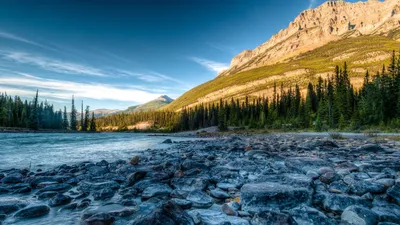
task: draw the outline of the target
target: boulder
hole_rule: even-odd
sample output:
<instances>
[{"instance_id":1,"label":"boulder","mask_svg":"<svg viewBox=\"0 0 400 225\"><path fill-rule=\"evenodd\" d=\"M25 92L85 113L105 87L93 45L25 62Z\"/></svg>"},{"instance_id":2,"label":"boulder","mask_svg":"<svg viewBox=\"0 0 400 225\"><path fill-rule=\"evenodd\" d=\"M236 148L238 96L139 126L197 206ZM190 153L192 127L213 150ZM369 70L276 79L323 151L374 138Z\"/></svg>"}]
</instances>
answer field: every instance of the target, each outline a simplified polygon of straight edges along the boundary
<instances>
[{"instance_id":1,"label":"boulder","mask_svg":"<svg viewBox=\"0 0 400 225\"><path fill-rule=\"evenodd\" d=\"M102 182L98 183L93 183L85 181L81 181L78 185L77 190L84 192L91 192L97 190L101 190L107 188L111 188L112 190L116 190L120 188L120 186L117 182L113 181Z\"/></svg>"},{"instance_id":2,"label":"boulder","mask_svg":"<svg viewBox=\"0 0 400 225\"><path fill-rule=\"evenodd\" d=\"M266 183L250 184L246 184L240 189L241 196L242 208L244 211L257 212L272 210L280 210L293 208L301 204L311 204L311 194L308 188L300 187L295 187L286 185L282 185L277 183L265 182Z\"/></svg>"},{"instance_id":3,"label":"boulder","mask_svg":"<svg viewBox=\"0 0 400 225\"><path fill-rule=\"evenodd\" d=\"M53 207L69 204L72 200L72 198L66 195L61 194L57 194L57 195L50 199L49 204L52 208Z\"/></svg>"},{"instance_id":4,"label":"boulder","mask_svg":"<svg viewBox=\"0 0 400 225\"><path fill-rule=\"evenodd\" d=\"M57 195L59 193L55 191L44 191L46 192L41 192L37 195L38 199L48 199L53 197Z\"/></svg>"},{"instance_id":5,"label":"boulder","mask_svg":"<svg viewBox=\"0 0 400 225\"><path fill-rule=\"evenodd\" d=\"M28 207L27 207L19 211L15 214L15 217L22 218L34 218L46 215L50 212L50 208L46 205L33 205Z\"/></svg>"},{"instance_id":6,"label":"boulder","mask_svg":"<svg viewBox=\"0 0 400 225\"><path fill-rule=\"evenodd\" d=\"M171 184L174 189L176 189L186 191L203 190L205 190L209 182L209 179L200 177L198 178L189 178L183 177L185 178L174 178L171 180Z\"/></svg>"},{"instance_id":7,"label":"boulder","mask_svg":"<svg viewBox=\"0 0 400 225\"><path fill-rule=\"evenodd\" d=\"M383 152L385 151L380 145L376 144L366 144L362 146L361 146L358 148L352 151L353 152L372 153L374 153Z\"/></svg>"},{"instance_id":8,"label":"boulder","mask_svg":"<svg viewBox=\"0 0 400 225\"><path fill-rule=\"evenodd\" d=\"M221 207L221 211L230 216L238 216L238 212L230 206L227 204L223 204Z\"/></svg>"},{"instance_id":9,"label":"boulder","mask_svg":"<svg viewBox=\"0 0 400 225\"><path fill-rule=\"evenodd\" d=\"M394 186L387 190L387 195L390 196L390 197L393 201L399 205L400 205L400 182L396 182L396 184Z\"/></svg>"},{"instance_id":10,"label":"boulder","mask_svg":"<svg viewBox=\"0 0 400 225\"><path fill-rule=\"evenodd\" d=\"M172 144L173 143L171 139L167 139L162 142L164 144Z\"/></svg>"},{"instance_id":11,"label":"boulder","mask_svg":"<svg viewBox=\"0 0 400 225\"><path fill-rule=\"evenodd\" d=\"M192 206L194 207L201 208L208 208L212 206L213 204L213 199L209 196L200 190L195 190L193 191L192 191L188 194L187 199L188 200L192 202Z\"/></svg>"},{"instance_id":12,"label":"boulder","mask_svg":"<svg viewBox=\"0 0 400 225\"><path fill-rule=\"evenodd\" d=\"M368 192L374 194L384 193L386 191L387 187L384 185L379 183L366 181L359 181L352 183L350 186L350 192L352 193L360 196Z\"/></svg>"},{"instance_id":13,"label":"boulder","mask_svg":"<svg viewBox=\"0 0 400 225\"><path fill-rule=\"evenodd\" d=\"M132 186L137 182L144 178L146 176L147 172L145 171L137 171L129 175L127 182L128 182L128 186Z\"/></svg>"},{"instance_id":14,"label":"boulder","mask_svg":"<svg viewBox=\"0 0 400 225\"><path fill-rule=\"evenodd\" d=\"M367 208L360 206L352 205L354 206L351 206L347 207L341 215L341 220L344 224L355 225L363 224L364 225L374 225L378 223L379 222L379 218L378 214Z\"/></svg>"},{"instance_id":15,"label":"boulder","mask_svg":"<svg viewBox=\"0 0 400 225\"><path fill-rule=\"evenodd\" d=\"M94 190L92 194L94 199L95 200L104 200L111 199L115 194L116 190L113 189L109 187L106 187L106 188L99 190Z\"/></svg>"},{"instance_id":16,"label":"boulder","mask_svg":"<svg viewBox=\"0 0 400 225\"><path fill-rule=\"evenodd\" d=\"M89 216L91 217L85 218L85 216L82 217L81 222L82 225L112 225L114 222L115 220L116 219L109 214L105 213L99 213L97 214Z\"/></svg>"},{"instance_id":17,"label":"boulder","mask_svg":"<svg viewBox=\"0 0 400 225\"><path fill-rule=\"evenodd\" d=\"M90 174L94 176L100 176L104 175L109 171L103 168L104 167L97 166L93 165L95 166L88 167L87 169Z\"/></svg>"},{"instance_id":18,"label":"boulder","mask_svg":"<svg viewBox=\"0 0 400 225\"><path fill-rule=\"evenodd\" d=\"M196 209L188 212L190 214L194 221L198 221L197 222L196 224L211 225L223 225L227 224L234 225L250 225L249 221L246 220L239 217L233 216L228 216L220 211L219 210L205 209Z\"/></svg>"},{"instance_id":19,"label":"boulder","mask_svg":"<svg viewBox=\"0 0 400 225\"><path fill-rule=\"evenodd\" d=\"M322 206L325 210L334 212L341 213L348 207L354 205L358 205L367 207L371 207L371 202L367 200L357 196L352 196L341 194L324 194L322 202Z\"/></svg>"},{"instance_id":20,"label":"boulder","mask_svg":"<svg viewBox=\"0 0 400 225\"><path fill-rule=\"evenodd\" d=\"M322 167L331 167L330 163L318 158L308 157L290 157L292 158L287 158L285 161L285 165L289 168L296 171L301 172L305 174L310 170L317 170Z\"/></svg>"},{"instance_id":21,"label":"boulder","mask_svg":"<svg viewBox=\"0 0 400 225\"><path fill-rule=\"evenodd\" d=\"M43 188L39 190L39 193L44 192L52 191L59 192L65 192L72 188L72 186L68 184L52 184L54 185L50 185Z\"/></svg>"},{"instance_id":22,"label":"boulder","mask_svg":"<svg viewBox=\"0 0 400 225\"><path fill-rule=\"evenodd\" d=\"M292 225L290 215L274 211L264 211L260 213L256 213L254 217L251 220L251 224L254 225Z\"/></svg>"},{"instance_id":23,"label":"boulder","mask_svg":"<svg viewBox=\"0 0 400 225\"><path fill-rule=\"evenodd\" d=\"M142 199L148 199L157 196L168 196L172 191L172 189L166 184L160 183L156 183L158 184L154 184L146 188L142 193Z\"/></svg>"},{"instance_id":24,"label":"boulder","mask_svg":"<svg viewBox=\"0 0 400 225\"><path fill-rule=\"evenodd\" d=\"M335 225L336 223L332 219L328 218L325 214L314 208L304 205L297 207L290 210L289 213L291 215L292 219L295 223L296 224L309 224L328 225Z\"/></svg>"},{"instance_id":25,"label":"boulder","mask_svg":"<svg viewBox=\"0 0 400 225\"><path fill-rule=\"evenodd\" d=\"M14 212L28 205L28 202L25 201L17 198L0 198L0 214L9 214Z\"/></svg>"},{"instance_id":26,"label":"boulder","mask_svg":"<svg viewBox=\"0 0 400 225\"><path fill-rule=\"evenodd\" d=\"M210 195L215 198L222 199L230 198L230 195L224 191L223 191L219 189L215 189L210 191Z\"/></svg>"},{"instance_id":27,"label":"boulder","mask_svg":"<svg viewBox=\"0 0 400 225\"><path fill-rule=\"evenodd\" d=\"M140 161L140 157L139 156L135 156L130 160L130 164L133 165L138 165Z\"/></svg>"}]
</instances>

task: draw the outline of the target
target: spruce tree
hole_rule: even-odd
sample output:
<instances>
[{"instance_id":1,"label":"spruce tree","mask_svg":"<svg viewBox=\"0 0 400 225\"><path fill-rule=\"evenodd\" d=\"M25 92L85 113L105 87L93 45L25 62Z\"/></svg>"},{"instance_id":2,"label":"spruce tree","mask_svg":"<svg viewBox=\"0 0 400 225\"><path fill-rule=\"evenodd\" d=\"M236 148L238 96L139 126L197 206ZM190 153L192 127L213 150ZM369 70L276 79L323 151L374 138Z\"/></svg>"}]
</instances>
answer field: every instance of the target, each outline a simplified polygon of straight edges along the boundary
<instances>
[{"instance_id":1,"label":"spruce tree","mask_svg":"<svg viewBox=\"0 0 400 225\"><path fill-rule=\"evenodd\" d=\"M69 126L68 121L66 106L64 106L63 119L62 126L63 124L63 129L66 130L67 130Z\"/></svg>"},{"instance_id":2,"label":"spruce tree","mask_svg":"<svg viewBox=\"0 0 400 225\"><path fill-rule=\"evenodd\" d=\"M39 128L39 115L38 94L38 89L35 96L35 97L32 103L31 104L31 111L29 121L29 128L36 130L40 129Z\"/></svg>"},{"instance_id":3,"label":"spruce tree","mask_svg":"<svg viewBox=\"0 0 400 225\"><path fill-rule=\"evenodd\" d=\"M89 129L91 132L95 132L96 130L96 120L94 114L94 112L92 112L92 117L90 121Z\"/></svg>"},{"instance_id":4,"label":"spruce tree","mask_svg":"<svg viewBox=\"0 0 400 225\"><path fill-rule=\"evenodd\" d=\"M72 96L72 102L70 118L70 129L74 131L78 130L77 129L77 111L75 107L74 100L74 96Z\"/></svg>"}]
</instances>

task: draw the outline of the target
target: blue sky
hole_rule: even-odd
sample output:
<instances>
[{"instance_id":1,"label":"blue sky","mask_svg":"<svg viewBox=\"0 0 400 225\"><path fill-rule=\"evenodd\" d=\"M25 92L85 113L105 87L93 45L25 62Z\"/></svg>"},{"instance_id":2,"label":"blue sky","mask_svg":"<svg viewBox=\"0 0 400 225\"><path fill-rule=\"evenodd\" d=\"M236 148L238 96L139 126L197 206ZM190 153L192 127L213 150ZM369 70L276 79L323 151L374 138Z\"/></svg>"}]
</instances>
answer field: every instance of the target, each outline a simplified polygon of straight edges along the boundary
<instances>
[{"instance_id":1,"label":"blue sky","mask_svg":"<svg viewBox=\"0 0 400 225\"><path fill-rule=\"evenodd\" d=\"M119 0L78 1L70 0L27 1L23 0L1 0L0 5L0 91L30 99L38 87L42 101L46 99L57 107L70 106L71 95L75 95L77 101L83 101L93 109L101 108L122 109L151 100L165 94L173 98L177 98L186 91L202 83L212 79L222 70L226 68L235 55L246 49L253 49L267 40L275 33L284 28L303 10L321 4L323 0L297 0L293 1L271 0L144 0L137 1Z\"/></svg>"}]
</instances>

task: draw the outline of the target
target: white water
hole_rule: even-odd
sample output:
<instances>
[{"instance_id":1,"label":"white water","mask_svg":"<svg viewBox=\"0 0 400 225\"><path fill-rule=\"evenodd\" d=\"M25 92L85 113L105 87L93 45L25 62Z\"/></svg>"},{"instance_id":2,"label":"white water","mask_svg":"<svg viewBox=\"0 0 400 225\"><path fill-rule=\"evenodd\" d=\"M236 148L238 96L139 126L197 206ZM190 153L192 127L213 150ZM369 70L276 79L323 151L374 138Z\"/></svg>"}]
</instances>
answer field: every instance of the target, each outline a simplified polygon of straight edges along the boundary
<instances>
[{"instance_id":1,"label":"white water","mask_svg":"<svg viewBox=\"0 0 400 225\"><path fill-rule=\"evenodd\" d=\"M110 162L120 159L126 160L130 159L135 152L153 148L161 149L171 146L167 144L160 144L168 137L152 136L145 134L123 133L0 133L0 169L21 168L28 168L31 163L32 168L42 167L47 168L64 164L71 164L84 161L92 161L97 162L104 159ZM186 139L173 137L172 140L177 141Z\"/></svg>"}]
</instances>

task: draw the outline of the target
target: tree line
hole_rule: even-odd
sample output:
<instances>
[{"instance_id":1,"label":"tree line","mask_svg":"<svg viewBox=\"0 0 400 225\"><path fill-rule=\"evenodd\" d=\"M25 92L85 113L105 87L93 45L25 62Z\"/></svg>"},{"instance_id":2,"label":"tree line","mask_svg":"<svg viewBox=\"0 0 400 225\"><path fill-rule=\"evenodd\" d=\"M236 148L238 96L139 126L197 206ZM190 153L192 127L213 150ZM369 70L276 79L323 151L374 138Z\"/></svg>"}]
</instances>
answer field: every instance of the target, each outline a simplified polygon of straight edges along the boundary
<instances>
[{"instance_id":1,"label":"tree line","mask_svg":"<svg viewBox=\"0 0 400 225\"><path fill-rule=\"evenodd\" d=\"M302 96L299 85L285 89L282 84L278 87L274 84L272 97L245 98L225 100L221 99L218 103L202 104L190 108L186 107L179 112L154 111L129 114L119 114L101 118L97 122L97 127L114 126L125 127L144 121L154 121L154 128L162 127L172 131L179 131L194 130L211 126L218 126L220 130L226 130L228 126L273 129L289 128L294 129L313 129L317 131L321 131L330 129L351 130L367 129L371 127L390 128L398 128L400 124L400 59L394 52L389 67L383 66L381 71L374 76L370 76L369 72L366 72L362 86L356 90L350 82L349 74L346 62L342 67L336 66L334 74L324 79L319 77L317 82L308 84L306 96Z\"/></svg>"},{"instance_id":2,"label":"tree line","mask_svg":"<svg viewBox=\"0 0 400 225\"><path fill-rule=\"evenodd\" d=\"M32 101L24 100L24 101L18 96L10 96L5 93L0 93L0 127L17 128L26 128L34 130L40 130L44 129L59 130L88 131L96 131L96 120L94 116L94 112L92 112L92 117L90 118L89 106L86 107L85 113L83 113L83 101L82 104L81 122L79 122L74 102L74 98L72 96L72 102L71 111L68 116L66 107L64 105L64 111L60 110L55 110L53 105L49 104L47 101L39 102L39 92L37 91L35 96Z\"/></svg>"}]
</instances>

